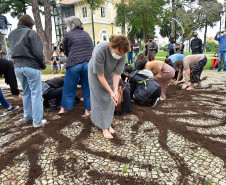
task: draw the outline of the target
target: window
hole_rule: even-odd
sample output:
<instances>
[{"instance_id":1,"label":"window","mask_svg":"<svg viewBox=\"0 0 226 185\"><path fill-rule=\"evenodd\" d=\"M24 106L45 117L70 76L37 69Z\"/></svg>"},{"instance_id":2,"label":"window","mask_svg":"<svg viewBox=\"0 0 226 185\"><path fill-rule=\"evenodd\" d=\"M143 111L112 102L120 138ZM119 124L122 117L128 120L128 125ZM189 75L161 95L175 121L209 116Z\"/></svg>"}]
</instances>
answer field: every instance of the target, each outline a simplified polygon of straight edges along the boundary
<instances>
[{"instance_id":1,"label":"window","mask_svg":"<svg viewBox=\"0 0 226 185\"><path fill-rule=\"evenodd\" d=\"M106 17L106 8L105 7L101 7L101 17L104 18Z\"/></svg>"},{"instance_id":2,"label":"window","mask_svg":"<svg viewBox=\"0 0 226 185\"><path fill-rule=\"evenodd\" d=\"M86 18L87 16L87 8L86 7L82 7L82 10L83 18Z\"/></svg>"}]
</instances>

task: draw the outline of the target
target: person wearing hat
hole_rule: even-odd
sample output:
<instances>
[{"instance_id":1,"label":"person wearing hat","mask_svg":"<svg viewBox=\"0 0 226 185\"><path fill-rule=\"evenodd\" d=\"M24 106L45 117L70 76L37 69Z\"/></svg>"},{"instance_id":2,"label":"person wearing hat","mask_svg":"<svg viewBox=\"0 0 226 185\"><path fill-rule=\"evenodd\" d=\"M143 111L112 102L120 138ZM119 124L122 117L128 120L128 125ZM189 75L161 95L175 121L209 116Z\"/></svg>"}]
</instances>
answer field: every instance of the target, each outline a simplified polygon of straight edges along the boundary
<instances>
[{"instance_id":1,"label":"person wearing hat","mask_svg":"<svg viewBox=\"0 0 226 185\"><path fill-rule=\"evenodd\" d=\"M60 69L59 58L55 52L54 51L53 55L50 60L52 74L54 74L54 70L55 68L57 72L57 68L60 72L61 67Z\"/></svg>"}]
</instances>

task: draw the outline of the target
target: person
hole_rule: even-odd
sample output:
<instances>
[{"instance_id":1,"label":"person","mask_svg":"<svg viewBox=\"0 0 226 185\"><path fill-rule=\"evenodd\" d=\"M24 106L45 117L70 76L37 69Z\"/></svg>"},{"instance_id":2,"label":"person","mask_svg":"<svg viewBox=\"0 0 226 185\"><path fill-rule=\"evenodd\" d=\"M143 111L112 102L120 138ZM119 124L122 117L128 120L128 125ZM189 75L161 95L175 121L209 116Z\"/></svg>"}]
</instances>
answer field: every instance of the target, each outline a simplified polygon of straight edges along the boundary
<instances>
[{"instance_id":1,"label":"person","mask_svg":"<svg viewBox=\"0 0 226 185\"><path fill-rule=\"evenodd\" d=\"M20 107L18 106L13 106L8 103L3 94L1 90L1 87L0 89L0 102L4 109L7 109L8 112L11 112L18 109ZM0 117L4 116L8 113L4 113L0 112Z\"/></svg>"},{"instance_id":2,"label":"person","mask_svg":"<svg viewBox=\"0 0 226 185\"><path fill-rule=\"evenodd\" d=\"M128 113L132 111L132 106L130 94L129 84L127 84L129 83L125 84L122 79L120 79L119 83L119 87L121 86L123 90L123 100L120 105L117 105L115 109L115 114L120 114L120 115ZM133 68L132 66L128 65L129 66L132 68Z\"/></svg>"},{"instance_id":3,"label":"person","mask_svg":"<svg viewBox=\"0 0 226 185\"><path fill-rule=\"evenodd\" d=\"M215 52L214 57L212 59L211 66L210 70L212 70L216 68L218 68L219 59L218 54L218 52Z\"/></svg>"},{"instance_id":4,"label":"person","mask_svg":"<svg viewBox=\"0 0 226 185\"><path fill-rule=\"evenodd\" d=\"M135 39L135 44L133 44L133 61L135 61L135 57L139 54L140 47L138 43L137 39Z\"/></svg>"},{"instance_id":5,"label":"person","mask_svg":"<svg viewBox=\"0 0 226 185\"><path fill-rule=\"evenodd\" d=\"M4 52L1 42L0 43L0 58L3 58L3 55L5 54L5 50Z\"/></svg>"},{"instance_id":6,"label":"person","mask_svg":"<svg viewBox=\"0 0 226 185\"><path fill-rule=\"evenodd\" d=\"M174 64L176 60L180 60L184 58L186 56L182 54L174 54L165 59L165 63L171 66L172 67L173 67L173 63ZM178 75L178 71L175 71L175 76L173 77L173 81L175 81L176 80ZM182 74L180 79L179 80L180 82L183 78L183 74Z\"/></svg>"},{"instance_id":7,"label":"person","mask_svg":"<svg viewBox=\"0 0 226 185\"><path fill-rule=\"evenodd\" d=\"M147 62L147 60L143 59L141 59L136 61L137 65L137 70L133 71L133 67L132 69L131 66L126 66L124 70L124 72L129 79L130 89L130 96L141 105L143 105L148 99L152 99L152 101L150 105L152 107L156 106L157 103L161 94L161 89L160 85L153 80L153 74L150 70L144 69L145 65Z\"/></svg>"},{"instance_id":8,"label":"person","mask_svg":"<svg viewBox=\"0 0 226 185\"><path fill-rule=\"evenodd\" d=\"M148 52L147 56L149 61L153 61L155 58L155 56L158 50L158 45L153 41L153 37L150 37L149 40L148 48Z\"/></svg>"},{"instance_id":9,"label":"person","mask_svg":"<svg viewBox=\"0 0 226 185\"><path fill-rule=\"evenodd\" d=\"M26 14L21 16L18 23L18 27L12 31L9 35L9 41L11 48L12 53L12 57L14 61L15 73L21 84L24 91L22 97L23 97L24 117L25 120L29 120L33 119L33 127L40 127L48 122L43 118L43 102L42 98L41 77L41 73L40 69L45 69L46 67L44 60L43 47L42 42L40 38L37 33L32 28L34 24L35 24L33 20L29 15Z\"/></svg>"},{"instance_id":10,"label":"person","mask_svg":"<svg viewBox=\"0 0 226 185\"><path fill-rule=\"evenodd\" d=\"M65 52L61 52L60 55L59 59L59 63L61 71L61 72L64 71L64 66L67 59L67 58L64 53Z\"/></svg>"},{"instance_id":11,"label":"person","mask_svg":"<svg viewBox=\"0 0 226 185\"><path fill-rule=\"evenodd\" d=\"M148 52L148 42L150 41L146 40L144 47L145 50L144 51L145 56L147 56Z\"/></svg>"},{"instance_id":12,"label":"person","mask_svg":"<svg viewBox=\"0 0 226 185\"><path fill-rule=\"evenodd\" d=\"M191 44L192 55L197 54L202 54L202 40L198 38L198 34L196 31L193 36L194 36L194 39L192 39Z\"/></svg>"},{"instance_id":13,"label":"person","mask_svg":"<svg viewBox=\"0 0 226 185\"><path fill-rule=\"evenodd\" d=\"M5 83L9 85L10 87L10 88L12 95L14 95L18 100L22 100L22 97L18 88L17 80L15 75L14 66L12 62L2 58L0 58L0 75L4 75L5 79Z\"/></svg>"},{"instance_id":14,"label":"person","mask_svg":"<svg viewBox=\"0 0 226 185\"><path fill-rule=\"evenodd\" d=\"M218 41L219 41L219 59L218 68L218 72L221 72L222 70L222 62L223 64L222 60L224 60L224 65L223 70L226 71L226 28L223 33L223 36L220 36L220 32L219 31L215 37L215 40Z\"/></svg>"},{"instance_id":15,"label":"person","mask_svg":"<svg viewBox=\"0 0 226 185\"><path fill-rule=\"evenodd\" d=\"M184 50L184 45L182 41L181 41L179 45L176 46L176 54L183 54Z\"/></svg>"},{"instance_id":16,"label":"person","mask_svg":"<svg viewBox=\"0 0 226 185\"><path fill-rule=\"evenodd\" d=\"M59 57L55 54L57 53L53 53L53 55L50 60L50 62L52 74L54 74L54 69L56 69L56 73L58 68L59 74L61 69L60 66Z\"/></svg>"},{"instance_id":17,"label":"person","mask_svg":"<svg viewBox=\"0 0 226 185\"><path fill-rule=\"evenodd\" d=\"M132 45L131 41L129 41L130 47L130 51L127 53L128 57L128 64L133 64L133 43Z\"/></svg>"},{"instance_id":18,"label":"person","mask_svg":"<svg viewBox=\"0 0 226 185\"><path fill-rule=\"evenodd\" d=\"M174 37L172 37L171 36L170 41L167 47L168 52L167 57L167 58L172 55L176 53L176 49L178 45L178 43L176 42Z\"/></svg>"},{"instance_id":19,"label":"person","mask_svg":"<svg viewBox=\"0 0 226 185\"><path fill-rule=\"evenodd\" d=\"M155 78L155 81L160 84L160 85L162 89L161 96L160 95L160 100L165 100L166 98L166 89L171 80L175 75L175 71L174 70L171 66L167 64L162 61L157 61L157 60L155 61L147 62L146 66L145 67L146 69L151 70Z\"/></svg>"},{"instance_id":20,"label":"person","mask_svg":"<svg viewBox=\"0 0 226 185\"><path fill-rule=\"evenodd\" d=\"M97 45L94 49L89 65L88 73L89 77L90 90L91 98L91 102L92 122L103 130L103 136L106 138L113 138L112 134L116 132L114 130L111 126L113 118L115 107L118 101L118 89L120 77L123 71L126 61L126 54L130 49L130 45L129 41L126 36L120 35L112 35L110 38L110 42L104 42Z\"/></svg>"},{"instance_id":21,"label":"person","mask_svg":"<svg viewBox=\"0 0 226 185\"><path fill-rule=\"evenodd\" d=\"M67 18L66 21L67 27L71 30L66 33L65 37L63 42L65 55L67 56L66 67L66 74L64 83L62 99L61 108L59 114L65 113L65 109L72 110L73 108L77 86L80 80L82 88L84 101L85 112L85 116L90 116L90 90L88 80L88 64L90 59L92 55L93 48L93 44L91 39L88 33L83 30L82 22L74 16Z\"/></svg>"},{"instance_id":22,"label":"person","mask_svg":"<svg viewBox=\"0 0 226 185\"><path fill-rule=\"evenodd\" d=\"M63 52L64 54L63 44L62 40L59 44L59 49L61 54Z\"/></svg>"},{"instance_id":23,"label":"person","mask_svg":"<svg viewBox=\"0 0 226 185\"><path fill-rule=\"evenodd\" d=\"M203 54L197 54L195 55L190 55L181 60L177 60L174 64L174 68L179 71L179 72L176 82L175 80L175 85L177 85L179 81L181 75L183 71L184 69L185 71L185 82L182 87L182 89L190 90L194 89L194 83L198 83L197 87L201 87L201 81L200 77L204 67L206 65L207 59L205 55ZM189 75L190 77L190 85L188 88Z\"/></svg>"}]
</instances>

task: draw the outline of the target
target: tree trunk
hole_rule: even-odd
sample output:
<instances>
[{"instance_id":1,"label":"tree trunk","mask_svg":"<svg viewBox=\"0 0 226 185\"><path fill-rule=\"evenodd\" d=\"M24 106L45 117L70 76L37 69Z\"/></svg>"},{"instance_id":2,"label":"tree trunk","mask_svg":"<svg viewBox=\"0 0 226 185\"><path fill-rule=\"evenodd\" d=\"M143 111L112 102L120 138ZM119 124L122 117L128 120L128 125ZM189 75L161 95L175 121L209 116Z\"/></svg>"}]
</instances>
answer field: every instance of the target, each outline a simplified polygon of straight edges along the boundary
<instances>
[{"instance_id":1,"label":"tree trunk","mask_svg":"<svg viewBox=\"0 0 226 185\"><path fill-rule=\"evenodd\" d=\"M207 21L206 19L205 23L206 21L205 26L204 38L203 51L206 52L206 42L207 28Z\"/></svg>"},{"instance_id":2,"label":"tree trunk","mask_svg":"<svg viewBox=\"0 0 226 185\"><path fill-rule=\"evenodd\" d=\"M173 20L172 18L171 21L171 37L174 37L176 41L175 34L175 20L174 20L175 18L175 4L175 0L172 0L172 16Z\"/></svg>"},{"instance_id":3,"label":"tree trunk","mask_svg":"<svg viewBox=\"0 0 226 185\"><path fill-rule=\"evenodd\" d=\"M147 35L147 26L146 17L146 13L144 13L143 15L142 13L142 17L143 21L142 19L143 25L143 35L144 41L146 41Z\"/></svg>"},{"instance_id":4,"label":"tree trunk","mask_svg":"<svg viewBox=\"0 0 226 185\"><path fill-rule=\"evenodd\" d=\"M121 1L121 2L123 6L122 11L122 34L125 35L125 5L124 0Z\"/></svg>"},{"instance_id":5,"label":"tree trunk","mask_svg":"<svg viewBox=\"0 0 226 185\"><path fill-rule=\"evenodd\" d=\"M35 24L37 32L41 39L43 44L45 58L45 62L47 62L50 60L52 53L52 46L51 48L52 42L52 32L51 15L50 0L44 0L44 5L45 23L45 28L46 30L44 32L43 27L41 21L40 13L39 9L38 2L37 0L31 0L32 6L32 10L35 22Z\"/></svg>"}]
</instances>

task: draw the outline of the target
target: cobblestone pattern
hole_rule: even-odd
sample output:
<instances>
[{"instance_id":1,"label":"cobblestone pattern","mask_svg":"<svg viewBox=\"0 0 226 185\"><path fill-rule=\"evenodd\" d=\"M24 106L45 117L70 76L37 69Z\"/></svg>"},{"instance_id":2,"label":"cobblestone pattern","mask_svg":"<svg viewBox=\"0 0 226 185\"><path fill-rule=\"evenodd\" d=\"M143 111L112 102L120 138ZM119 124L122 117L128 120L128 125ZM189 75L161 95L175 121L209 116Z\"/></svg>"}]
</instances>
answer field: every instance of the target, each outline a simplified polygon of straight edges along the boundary
<instances>
[{"instance_id":1,"label":"cobblestone pattern","mask_svg":"<svg viewBox=\"0 0 226 185\"><path fill-rule=\"evenodd\" d=\"M147 184L151 184L150 182L161 184L179 184L182 173L188 173L185 184L199 184L200 179L205 179L206 183L226 185L226 171L224 161L218 157L214 156L211 152L204 148L198 143L190 142L182 136L170 130L167 133L166 144L163 149L163 144L158 141L162 131L157 128L155 124L149 121L144 121L139 127L138 132L134 132L132 128L140 119L134 115L126 115L114 120L114 127L117 133L117 138L123 141L122 145L110 141L102 137L102 133L96 127L92 127L90 135L80 143L87 147L84 151L77 149L75 144L63 152L59 153L59 141L52 138L48 138L44 140L43 144L37 147L41 152L38 157L37 162L41 169L41 175L34 180L34 184L42 185L51 184L90 184L94 182L93 178L89 174L90 171L96 171L101 174L107 174L114 175L118 177L133 177L144 180ZM226 144L226 138L219 136L225 135L226 125L221 121L226 118L226 105L225 96L217 95L213 97L207 94L200 94L200 97L193 97L192 100L196 101L208 107L213 107L212 111L198 110L203 112L207 115L213 115L216 119L200 118L195 118L191 117L199 113L187 109L183 112L171 112L155 111L156 116L160 115L173 116L180 116L177 118L169 118L177 122L188 124L185 128L196 132L218 142ZM1 118L0 123L0 157L5 154L11 149L19 147L34 136L42 133L42 129L31 132L28 136L15 140L16 137L29 132L31 126L23 123L22 114L18 114L10 120L14 125L7 125L8 117ZM0 184L25 184L28 179L29 170L31 165L25 153L19 153L13 160L13 162L0 172ZM81 121L74 121L68 126L61 129L58 133L72 140L82 132L84 127ZM208 87L212 84L216 83L218 85L212 85L212 90L226 91L225 80L222 80L226 75L221 72L218 79L211 80L212 73L204 72L204 77L207 76L209 80L203 82L203 87ZM106 178L95 182L94 184L117 184L116 181ZM60 172L56 164L59 159L64 159L65 168ZM51 119L48 124L53 124L52 121L62 117L47 111L45 115L51 115ZM162 108L174 108L175 104L163 103ZM210 98L217 98L221 100L221 104L211 101ZM101 153L108 153L109 157L101 157ZM184 165L185 172L177 166ZM125 161L119 160L126 157ZM11 94L3 93L7 96Z\"/></svg>"}]
</instances>

